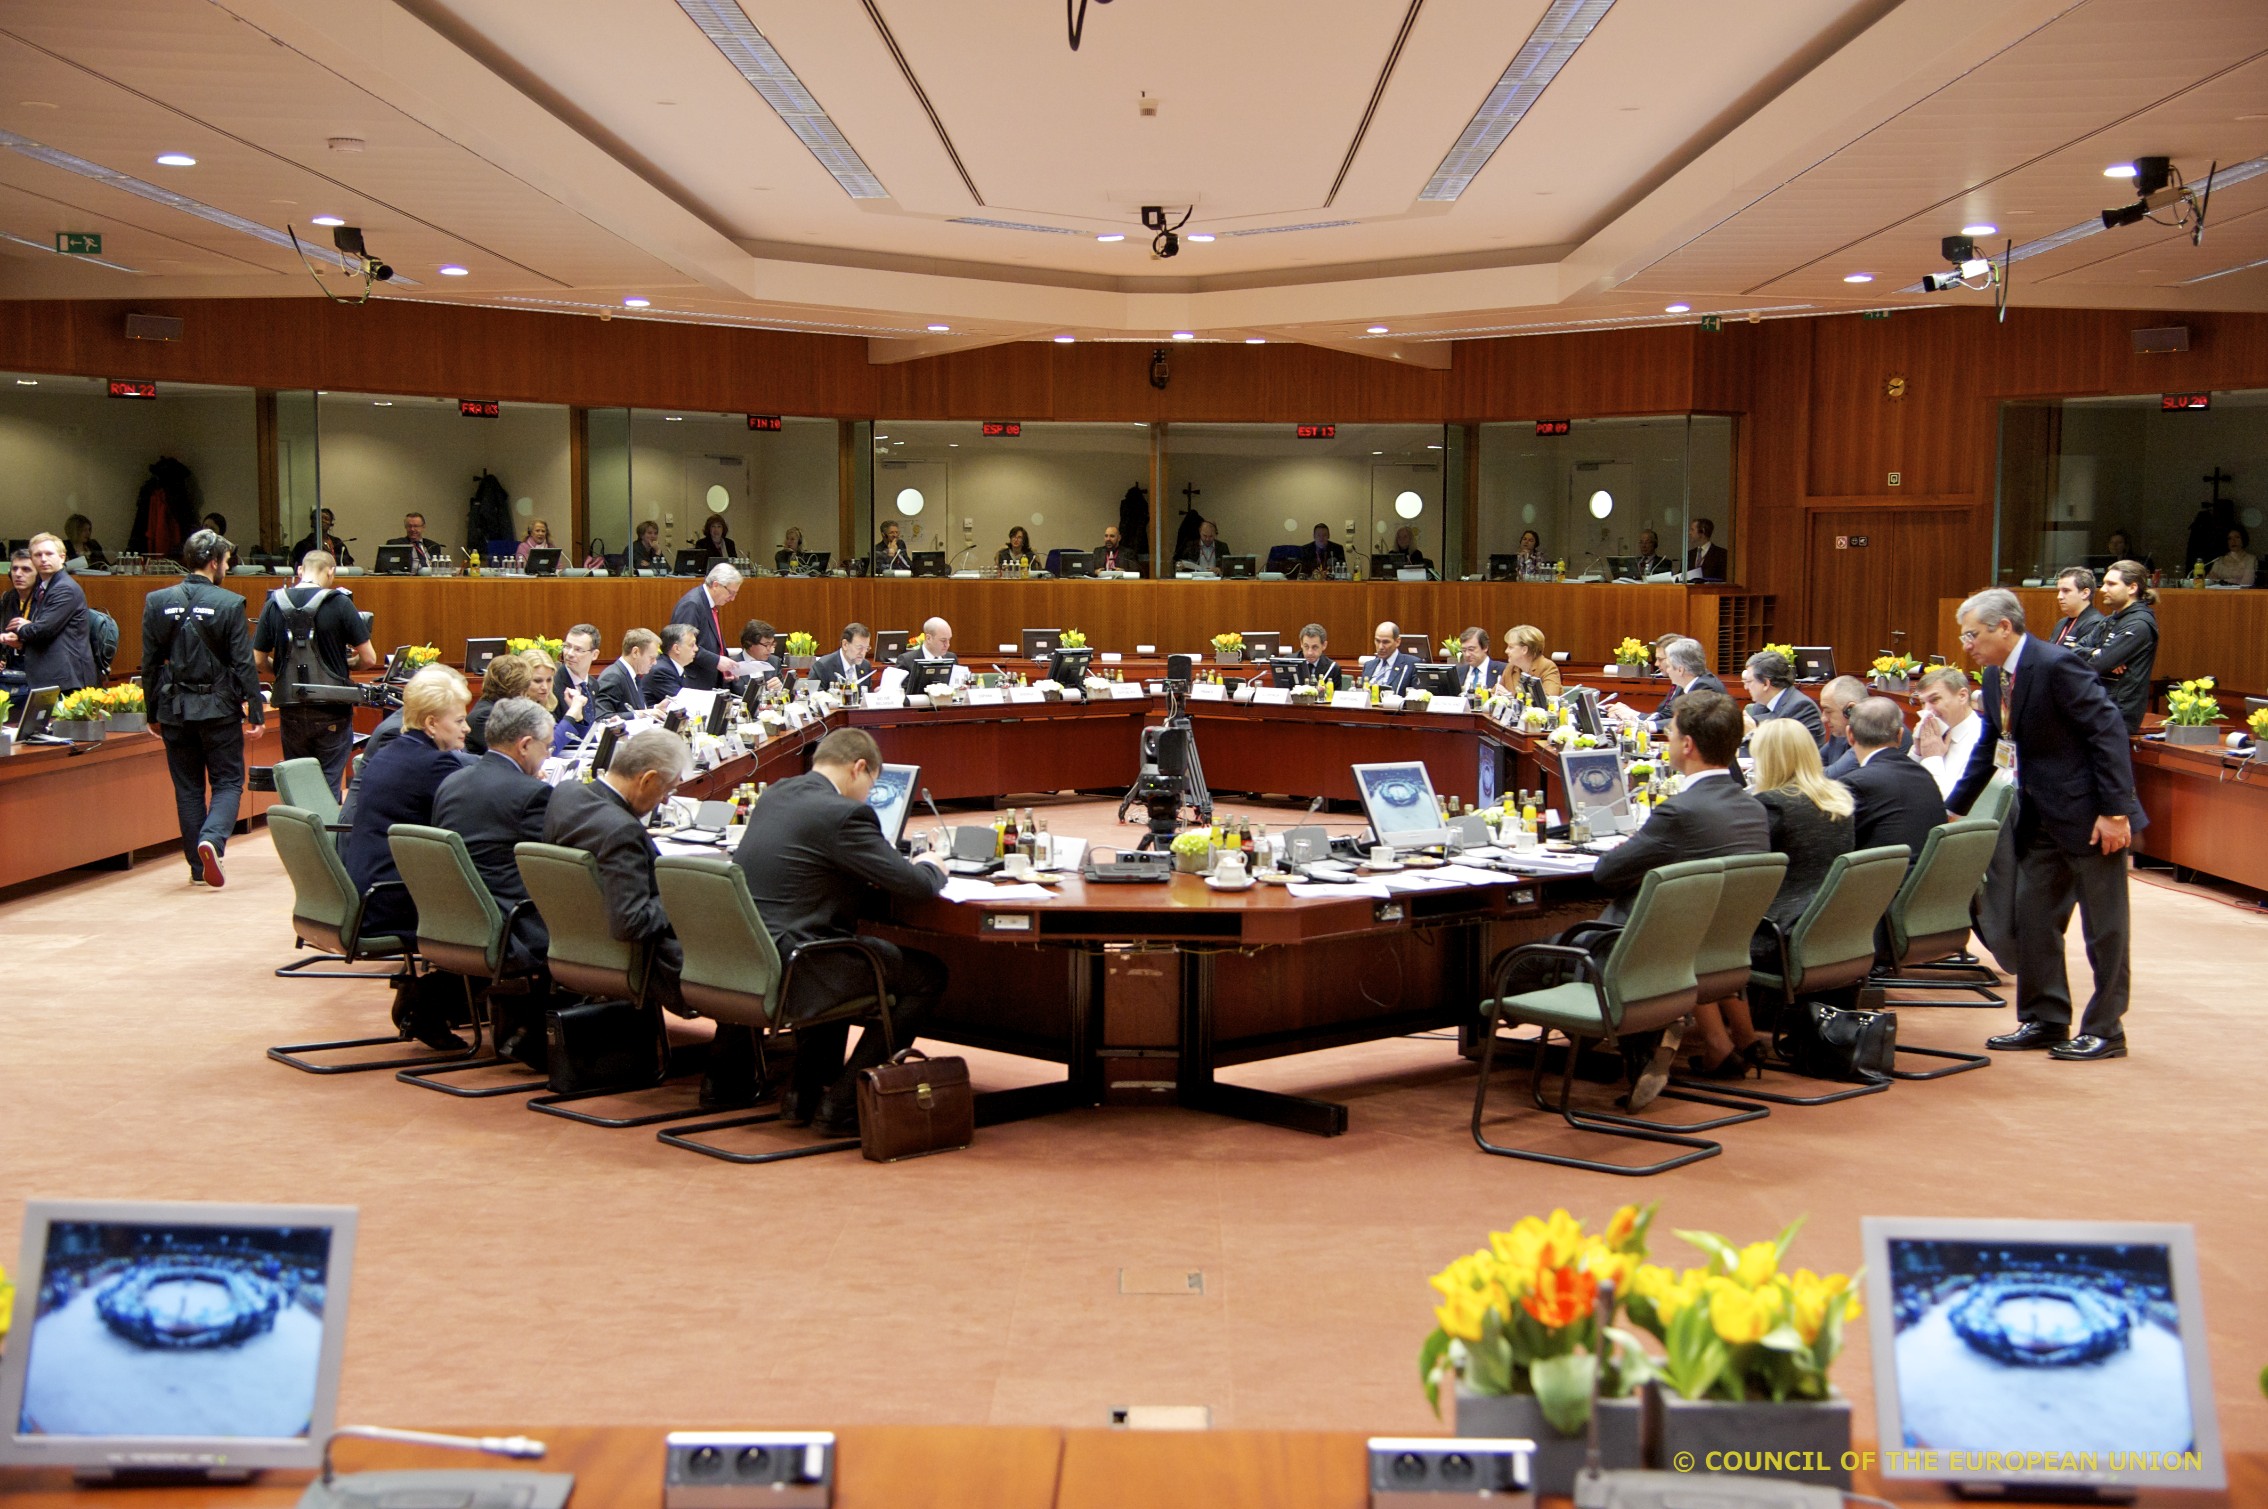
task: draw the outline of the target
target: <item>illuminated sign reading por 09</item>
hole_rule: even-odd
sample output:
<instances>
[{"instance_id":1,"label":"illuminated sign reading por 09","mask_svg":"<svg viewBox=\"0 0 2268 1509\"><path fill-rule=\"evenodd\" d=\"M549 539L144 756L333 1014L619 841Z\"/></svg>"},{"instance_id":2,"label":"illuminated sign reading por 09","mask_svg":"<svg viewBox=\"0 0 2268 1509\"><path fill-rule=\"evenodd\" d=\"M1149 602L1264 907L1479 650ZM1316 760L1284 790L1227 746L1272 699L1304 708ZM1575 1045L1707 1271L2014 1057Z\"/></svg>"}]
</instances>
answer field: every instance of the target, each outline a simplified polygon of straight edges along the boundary
<instances>
[{"instance_id":1,"label":"illuminated sign reading por 09","mask_svg":"<svg viewBox=\"0 0 2268 1509\"><path fill-rule=\"evenodd\" d=\"M985 438L1020 438L1021 430L1021 422L1007 421L986 421L981 423L981 436Z\"/></svg>"},{"instance_id":2,"label":"illuminated sign reading por 09","mask_svg":"<svg viewBox=\"0 0 2268 1509\"><path fill-rule=\"evenodd\" d=\"M500 402L493 400L476 400L460 399L459 404L461 417L500 418Z\"/></svg>"},{"instance_id":3,"label":"illuminated sign reading por 09","mask_svg":"<svg viewBox=\"0 0 2268 1509\"><path fill-rule=\"evenodd\" d=\"M157 386L154 381L130 380L108 380L108 395L115 398L152 399L157 397Z\"/></svg>"},{"instance_id":4,"label":"illuminated sign reading por 09","mask_svg":"<svg viewBox=\"0 0 2268 1509\"><path fill-rule=\"evenodd\" d=\"M1336 424L1303 423L1295 426L1295 438L1305 440L1323 440L1334 439L1336 434Z\"/></svg>"},{"instance_id":5,"label":"illuminated sign reading por 09","mask_svg":"<svg viewBox=\"0 0 2268 1509\"><path fill-rule=\"evenodd\" d=\"M1535 425L1535 433L1539 436L1567 436L1571 434L1571 421L1566 419L1539 419Z\"/></svg>"}]
</instances>

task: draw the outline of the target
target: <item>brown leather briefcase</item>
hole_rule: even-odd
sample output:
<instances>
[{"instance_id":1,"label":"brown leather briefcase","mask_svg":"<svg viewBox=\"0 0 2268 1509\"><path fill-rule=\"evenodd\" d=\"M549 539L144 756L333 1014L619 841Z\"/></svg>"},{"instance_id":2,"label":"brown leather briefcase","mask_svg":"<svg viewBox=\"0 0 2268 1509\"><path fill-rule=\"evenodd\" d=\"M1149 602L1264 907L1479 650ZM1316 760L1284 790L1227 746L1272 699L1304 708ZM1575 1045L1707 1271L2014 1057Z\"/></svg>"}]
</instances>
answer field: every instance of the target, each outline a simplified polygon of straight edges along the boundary
<instances>
[{"instance_id":1,"label":"brown leather briefcase","mask_svg":"<svg viewBox=\"0 0 2268 1509\"><path fill-rule=\"evenodd\" d=\"M974 1102L966 1061L958 1057L931 1058L912 1048L901 1051L889 1063L860 1071L857 1090L863 1156L870 1161L890 1161L967 1147L974 1138Z\"/></svg>"}]
</instances>

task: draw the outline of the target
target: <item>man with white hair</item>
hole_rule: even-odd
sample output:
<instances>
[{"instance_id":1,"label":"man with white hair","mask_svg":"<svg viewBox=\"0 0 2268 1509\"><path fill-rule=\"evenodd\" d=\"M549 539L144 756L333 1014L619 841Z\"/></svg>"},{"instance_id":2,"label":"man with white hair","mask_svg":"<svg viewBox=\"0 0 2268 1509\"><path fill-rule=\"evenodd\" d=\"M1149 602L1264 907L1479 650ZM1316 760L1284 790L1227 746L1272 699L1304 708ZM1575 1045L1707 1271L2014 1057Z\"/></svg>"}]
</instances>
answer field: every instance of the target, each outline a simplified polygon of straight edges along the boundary
<instances>
[{"instance_id":1,"label":"man with white hair","mask_svg":"<svg viewBox=\"0 0 2268 1509\"><path fill-rule=\"evenodd\" d=\"M681 736L661 729L649 729L619 743L605 774L590 782L568 782L555 789L546 812L544 842L591 852L598 864L611 936L619 942L649 944L653 949L647 998L671 1010L684 1010L679 983L684 955L660 899L653 866L657 853L644 821L676 788L689 769L690 750Z\"/></svg>"},{"instance_id":2,"label":"man with white hair","mask_svg":"<svg viewBox=\"0 0 2268 1509\"><path fill-rule=\"evenodd\" d=\"M1672 690L1664 697L1655 713L1648 717L1623 703L1616 703L1606 711L1618 722L1645 722L1651 731L1662 734L1670 728L1675 706L1680 697L1691 691L1727 692L1724 684L1708 669L1705 652L1699 641L1685 636L1667 636L1657 645L1656 665L1672 684Z\"/></svg>"},{"instance_id":3,"label":"man with white hair","mask_svg":"<svg viewBox=\"0 0 2268 1509\"><path fill-rule=\"evenodd\" d=\"M697 651L684 670L684 686L699 689L715 689L722 680L732 680L737 673L734 663L724 655L727 642L721 626L721 608L736 599L744 578L729 562L720 561L711 566L702 582L686 593L674 608L669 622L690 625L695 633Z\"/></svg>"}]
</instances>

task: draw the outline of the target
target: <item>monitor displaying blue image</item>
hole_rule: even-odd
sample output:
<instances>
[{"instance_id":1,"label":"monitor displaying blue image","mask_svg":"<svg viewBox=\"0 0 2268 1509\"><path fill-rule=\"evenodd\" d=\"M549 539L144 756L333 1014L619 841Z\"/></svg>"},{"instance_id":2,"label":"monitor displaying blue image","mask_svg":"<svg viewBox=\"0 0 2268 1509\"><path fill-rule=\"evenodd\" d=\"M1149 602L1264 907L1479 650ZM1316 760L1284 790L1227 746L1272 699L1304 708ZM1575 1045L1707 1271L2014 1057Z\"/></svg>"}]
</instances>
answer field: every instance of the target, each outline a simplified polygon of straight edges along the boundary
<instances>
[{"instance_id":1,"label":"monitor displaying blue image","mask_svg":"<svg viewBox=\"0 0 2268 1509\"><path fill-rule=\"evenodd\" d=\"M877 776L868 798L869 805L874 809L886 840L894 845L900 841L905 821L918 786L920 765L886 765Z\"/></svg>"},{"instance_id":2,"label":"monitor displaying blue image","mask_svg":"<svg viewBox=\"0 0 2268 1509\"><path fill-rule=\"evenodd\" d=\"M1352 768L1358 795L1378 842L1400 850L1438 846L1448 842L1447 824L1424 762L1356 764Z\"/></svg>"}]
</instances>

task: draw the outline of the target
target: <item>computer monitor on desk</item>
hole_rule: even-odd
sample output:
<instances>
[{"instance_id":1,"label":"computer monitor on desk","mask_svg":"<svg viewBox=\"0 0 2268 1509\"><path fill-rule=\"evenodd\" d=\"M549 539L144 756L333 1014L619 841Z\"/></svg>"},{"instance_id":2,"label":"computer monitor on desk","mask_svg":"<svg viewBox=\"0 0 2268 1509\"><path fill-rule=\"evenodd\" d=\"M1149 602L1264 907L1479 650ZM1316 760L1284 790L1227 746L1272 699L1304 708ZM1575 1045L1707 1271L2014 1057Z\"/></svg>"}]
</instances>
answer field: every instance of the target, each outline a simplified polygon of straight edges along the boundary
<instances>
[{"instance_id":1,"label":"computer monitor on desk","mask_svg":"<svg viewBox=\"0 0 2268 1509\"><path fill-rule=\"evenodd\" d=\"M388 544L378 547L373 568L376 575L412 575L414 565L411 545Z\"/></svg>"},{"instance_id":2,"label":"computer monitor on desk","mask_svg":"<svg viewBox=\"0 0 2268 1509\"><path fill-rule=\"evenodd\" d=\"M709 558L707 552L693 548L679 549L674 555L671 575L679 577L697 577L705 575Z\"/></svg>"},{"instance_id":3,"label":"computer monitor on desk","mask_svg":"<svg viewBox=\"0 0 2268 1509\"><path fill-rule=\"evenodd\" d=\"M1519 556L1512 554L1493 554L1488 557L1487 579L1493 582L1514 581L1520 579Z\"/></svg>"},{"instance_id":4,"label":"computer monitor on desk","mask_svg":"<svg viewBox=\"0 0 2268 1509\"><path fill-rule=\"evenodd\" d=\"M1056 575L1063 578L1091 578L1093 574L1092 558L1088 552L1073 550L1060 551L1056 558Z\"/></svg>"},{"instance_id":5,"label":"computer monitor on desk","mask_svg":"<svg viewBox=\"0 0 2268 1509\"><path fill-rule=\"evenodd\" d=\"M1093 651L1085 647L1064 648L1058 647L1050 653L1046 678L1066 688L1078 687L1083 684Z\"/></svg>"},{"instance_id":6,"label":"computer monitor on desk","mask_svg":"<svg viewBox=\"0 0 2268 1509\"><path fill-rule=\"evenodd\" d=\"M561 562L562 550L558 547L531 547L526 558L526 570L528 575L534 577L548 577L557 575Z\"/></svg>"},{"instance_id":7,"label":"computer monitor on desk","mask_svg":"<svg viewBox=\"0 0 2268 1509\"><path fill-rule=\"evenodd\" d=\"M935 658L924 657L917 660L914 668L908 674L902 690L909 696L925 693L932 685L950 683L958 662L951 657Z\"/></svg>"},{"instance_id":8,"label":"computer monitor on desk","mask_svg":"<svg viewBox=\"0 0 2268 1509\"><path fill-rule=\"evenodd\" d=\"M1793 653L1795 679L1799 682L1824 682L1836 678L1836 664L1832 646L1794 646Z\"/></svg>"},{"instance_id":9,"label":"computer monitor on desk","mask_svg":"<svg viewBox=\"0 0 2268 1509\"><path fill-rule=\"evenodd\" d=\"M1377 842L1401 850L1446 845L1449 835L1426 765L1421 761L1353 765L1352 770L1359 795Z\"/></svg>"},{"instance_id":10,"label":"computer monitor on desk","mask_svg":"<svg viewBox=\"0 0 2268 1509\"><path fill-rule=\"evenodd\" d=\"M1241 631L1245 658L1249 661L1272 659L1281 653L1281 633L1273 630L1259 631Z\"/></svg>"},{"instance_id":11,"label":"computer monitor on desk","mask_svg":"<svg viewBox=\"0 0 2268 1509\"><path fill-rule=\"evenodd\" d=\"M9 716L17 744L38 743L69 743L67 739L52 734L53 715L61 695L59 687L33 688L23 697Z\"/></svg>"},{"instance_id":12,"label":"computer monitor on desk","mask_svg":"<svg viewBox=\"0 0 2268 1509\"><path fill-rule=\"evenodd\" d=\"M921 765L885 764L877 775L868 798L880 824L886 841L895 846L901 842L905 821L919 784Z\"/></svg>"},{"instance_id":13,"label":"computer monitor on desk","mask_svg":"<svg viewBox=\"0 0 2268 1509\"><path fill-rule=\"evenodd\" d=\"M467 675L484 675L490 664L505 653L506 640L501 637L467 638L464 668Z\"/></svg>"},{"instance_id":14,"label":"computer monitor on desk","mask_svg":"<svg viewBox=\"0 0 2268 1509\"><path fill-rule=\"evenodd\" d=\"M875 661L882 662L892 662L904 655L909 647L912 632L904 630L877 630L874 635L871 653Z\"/></svg>"},{"instance_id":15,"label":"computer monitor on desk","mask_svg":"<svg viewBox=\"0 0 2268 1509\"><path fill-rule=\"evenodd\" d=\"M1461 664L1426 662L1418 665L1413 671L1409 685L1411 690L1422 690L1438 697L1453 697L1461 694L1465 668Z\"/></svg>"},{"instance_id":16,"label":"computer monitor on desk","mask_svg":"<svg viewBox=\"0 0 2268 1509\"><path fill-rule=\"evenodd\" d=\"M911 558L911 575L917 578L943 578L950 574L945 553L941 551L914 552Z\"/></svg>"},{"instance_id":17,"label":"computer monitor on desk","mask_svg":"<svg viewBox=\"0 0 2268 1509\"><path fill-rule=\"evenodd\" d=\"M1021 648L1023 657L1029 659L1045 659L1058 648L1062 634L1060 629L1026 629L1021 630Z\"/></svg>"},{"instance_id":18,"label":"computer monitor on desk","mask_svg":"<svg viewBox=\"0 0 2268 1509\"><path fill-rule=\"evenodd\" d=\"M1232 555L1220 558L1220 575L1227 579L1253 579L1257 573L1258 557L1251 555Z\"/></svg>"}]
</instances>

